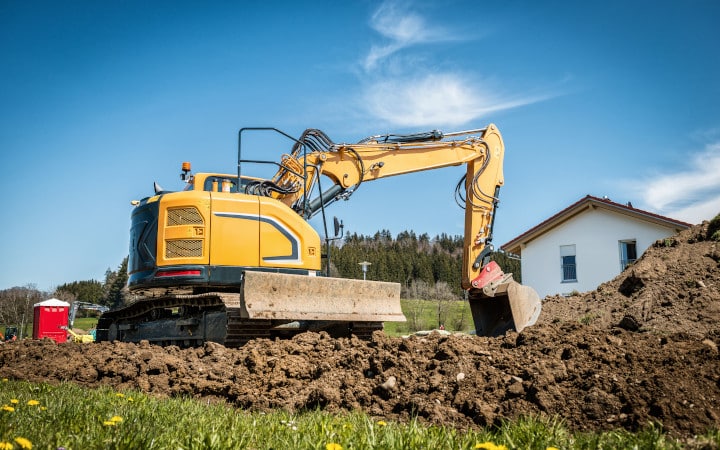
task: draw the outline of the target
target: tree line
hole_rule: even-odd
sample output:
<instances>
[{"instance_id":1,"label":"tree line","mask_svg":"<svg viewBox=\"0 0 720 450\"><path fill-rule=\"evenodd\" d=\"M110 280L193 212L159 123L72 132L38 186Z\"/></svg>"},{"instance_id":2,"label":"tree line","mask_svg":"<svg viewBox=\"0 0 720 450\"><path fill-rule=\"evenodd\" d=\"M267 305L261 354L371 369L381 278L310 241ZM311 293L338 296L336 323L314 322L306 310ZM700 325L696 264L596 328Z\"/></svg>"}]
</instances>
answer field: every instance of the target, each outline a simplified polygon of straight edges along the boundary
<instances>
[{"instance_id":1,"label":"tree line","mask_svg":"<svg viewBox=\"0 0 720 450\"><path fill-rule=\"evenodd\" d=\"M33 305L53 297L67 302L80 301L115 307L124 304L128 293L126 285L127 281L127 256L115 270L108 269L105 274L105 280L102 282L95 280L74 281L60 285L49 292L39 290L36 285L32 284L0 290L0 325L13 326L18 326L23 334L25 329L33 321Z\"/></svg>"},{"instance_id":2,"label":"tree line","mask_svg":"<svg viewBox=\"0 0 720 450\"><path fill-rule=\"evenodd\" d=\"M426 233L419 235L412 231L402 231L394 238L388 230L383 230L367 236L355 233L349 234L339 243L330 247L331 275L343 278L363 279L362 262L369 262L365 276L371 280L395 282L402 284L401 294L402 298L416 298L434 300L463 299L463 292L460 285L462 274L462 258L464 239L459 235L453 236L443 233L432 238ZM519 282L520 268L519 260L511 258L504 253L496 252L492 257L506 273L513 273Z\"/></svg>"}]
</instances>

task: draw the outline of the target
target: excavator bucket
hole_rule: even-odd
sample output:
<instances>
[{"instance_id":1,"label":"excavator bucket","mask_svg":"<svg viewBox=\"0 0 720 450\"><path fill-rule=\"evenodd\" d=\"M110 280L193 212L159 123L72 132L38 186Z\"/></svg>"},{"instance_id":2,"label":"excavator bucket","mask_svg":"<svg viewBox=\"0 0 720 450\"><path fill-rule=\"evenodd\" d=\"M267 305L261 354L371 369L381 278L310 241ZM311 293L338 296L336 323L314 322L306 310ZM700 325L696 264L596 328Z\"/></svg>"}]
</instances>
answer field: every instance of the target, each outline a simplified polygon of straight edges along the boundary
<instances>
[{"instance_id":1,"label":"excavator bucket","mask_svg":"<svg viewBox=\"0 0 720 450\"><path fill-rule=\"evenodd\" d=\"M486 278L473 281L473 288L469 293L470 306L477 334L484 336L499 336L510 330L521 331L526 327L534 325L539 317L541 310L541 301L534 289L520 284L514 281L511 274L504 274L496 263L490 262L484 269Z\"/></svg>"},{"instance_id":2,"label":"excavator bucket","mask_svg":"<svg viewBox=\"0 0 720 450\"><path fill-rule=\"evenodd\" d=\"M303 320L360 322L404 322L406 319L401 310L400 301L400 285L397 283L296 275L254 271L247 271L244 276L240 302L241 317L252 319Z\"/></svg>"}]
</instances>

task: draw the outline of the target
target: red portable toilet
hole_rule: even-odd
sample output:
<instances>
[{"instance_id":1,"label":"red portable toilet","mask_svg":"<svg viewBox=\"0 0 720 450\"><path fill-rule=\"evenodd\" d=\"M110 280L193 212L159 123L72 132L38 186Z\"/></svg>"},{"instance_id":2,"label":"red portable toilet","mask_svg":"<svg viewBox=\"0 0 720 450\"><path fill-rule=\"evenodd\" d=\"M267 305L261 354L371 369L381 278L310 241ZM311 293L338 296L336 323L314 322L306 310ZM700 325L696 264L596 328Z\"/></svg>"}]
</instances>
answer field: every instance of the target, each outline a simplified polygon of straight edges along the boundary
<instances>
[{"instance_id":1,"label":"red portable toilet","mask_svg":"<svg viewBox=\"0 0 720 450\"><path fill-rule=\"evenodd\" d=\"M67 342L67 333L69 310L70 304L60 300L53 298L48 300L34 304L33 339L37 339L50 338L59 343Z\"/></svg>"}]
</instances>

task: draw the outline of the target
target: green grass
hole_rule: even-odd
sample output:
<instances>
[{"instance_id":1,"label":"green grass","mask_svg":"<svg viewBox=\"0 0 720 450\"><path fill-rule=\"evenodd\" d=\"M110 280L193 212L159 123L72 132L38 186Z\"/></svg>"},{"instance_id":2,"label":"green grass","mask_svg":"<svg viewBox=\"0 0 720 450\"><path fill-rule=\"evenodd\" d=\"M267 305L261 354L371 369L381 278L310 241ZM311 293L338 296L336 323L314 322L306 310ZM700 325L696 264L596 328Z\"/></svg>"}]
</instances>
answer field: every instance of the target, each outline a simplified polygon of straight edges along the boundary
<instances>
[{"instance_id":1,"label":"green grass","mask_svg":"<svg viewBox=\"0 0 720 450\"><path fill-rule=\"evenodd\" d=\"M74 328L78 328L86 331L94 327L98 323L98 318L90 317L85 318L76 318L73 325Z\"/></svg>"},{"instance_id":2,"label":"green grass","mask_svg":"<svg viewBox=\"0 0 720 450\"><path fill-rule=\"evenodd\" d=\"M474 329L469 303L465 301L446 301L440 302L436 301L412 299L401 299L401 308L407 319L407 322L385 322L384 327L385 332L389 335L397 336L412 333L416 331L437 329L442 322L447 331L457 331L468 332Z\"/></svg>"},{"instance_id":3,"label":"green grass","mask_svg":"<svg viewBox=\"0 0 720 450\"><path fill-rule=\"evenodd\" d=\"M515 449L600 449L623 448L664 449L682 448L680 443L666 436L657 428L651 426L637 434L621 431L592 434L571 434L559 420L522 419L496 428L462 431L449 427L425 426L416 420L405 423L397 423L381 418L374 418L357 412L334 415L319 411L291 414L283 411L261 412L247 412L225 405L184 398L160 399L136 392L116 392L109 389L86 389L67 383L55 386L2 379L0 390L0 448L23 448L20 444L31 444L33 449L208 449L413 449L417 448L444 449L502 448ZM710 433L698 440L715 446L720 445L720 433Z\"/></svg>"}]
</instances>

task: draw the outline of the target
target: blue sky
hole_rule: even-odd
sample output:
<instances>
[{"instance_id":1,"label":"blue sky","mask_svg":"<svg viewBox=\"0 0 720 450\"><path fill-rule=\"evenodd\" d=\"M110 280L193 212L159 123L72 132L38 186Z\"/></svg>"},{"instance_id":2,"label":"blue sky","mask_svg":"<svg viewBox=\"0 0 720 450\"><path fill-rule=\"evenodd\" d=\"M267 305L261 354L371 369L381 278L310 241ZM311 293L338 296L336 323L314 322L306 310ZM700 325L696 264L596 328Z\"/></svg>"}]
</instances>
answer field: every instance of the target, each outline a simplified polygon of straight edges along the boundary
<instances>
[{"instance_id":1,"label":"blue sky","mask_svg":"<svg viewBox=\"0 0 720 450\"><path fill-rule=\"evenodd\" d=\"M455 131L497 124L506 143L505 182L496 221L495 244L499 246L586 195L601 196L696 224L720 211L720 1L526 1L367 1L249 2L33 1L7 0L0 3L0 157L4 203L4 236L0 289L33 284L45 291L72 280L103 279L107 268L115 269L128 251L130 201L151 195L154 180L167 189L180 189L179 163L191 160L195 171L235 172L237 129L246 126L274 126L296 136L306 128L322 128L335 142L352 142L384 132ZM343 219L347 231L373 235L376 231L463 234L463 213L453 201L453 190L463 168L449 168L364 184L348 202L335 203L329 213ZM259 138L247 155L277 159L287 146L262 147Z\"/></svg>"}]
</instances>

